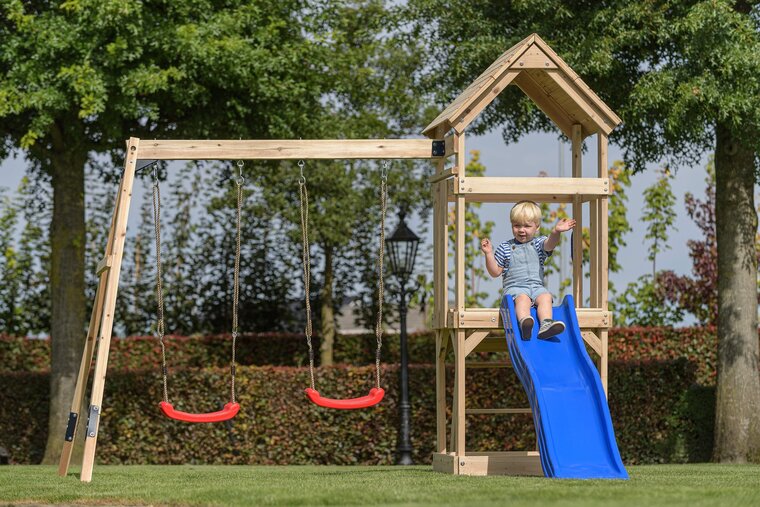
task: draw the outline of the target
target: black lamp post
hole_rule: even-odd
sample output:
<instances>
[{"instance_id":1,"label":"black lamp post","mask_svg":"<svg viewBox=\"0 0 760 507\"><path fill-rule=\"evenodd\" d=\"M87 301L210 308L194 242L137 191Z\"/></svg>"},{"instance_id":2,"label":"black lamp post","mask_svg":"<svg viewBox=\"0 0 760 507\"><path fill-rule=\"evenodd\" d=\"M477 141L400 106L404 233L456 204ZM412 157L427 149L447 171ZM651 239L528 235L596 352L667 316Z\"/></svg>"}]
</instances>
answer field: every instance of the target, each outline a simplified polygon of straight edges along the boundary
<instances>
[{"instance_id":1,"label":"black lamp post","mask_svg":"<svg viewBox=\"0 0 760 507\"><path fill-rule=\"evenodd\" d=\"M397 446L396 464L403 465L409 465L413 464L411 455L412 449L410 438L410 407L408 387L408 356L406 320L407 312L407 298L414 294L415 288L408 291L406 287L413 272L419 242L420 238L409 229L404 220L406 214L403 208L399 213L399 224L391 237L386 240L391 270L399 285L400 347L401 356L400 373L400 390L401 398L399 407L400 422Z\"/></svg>"}]
</instances>

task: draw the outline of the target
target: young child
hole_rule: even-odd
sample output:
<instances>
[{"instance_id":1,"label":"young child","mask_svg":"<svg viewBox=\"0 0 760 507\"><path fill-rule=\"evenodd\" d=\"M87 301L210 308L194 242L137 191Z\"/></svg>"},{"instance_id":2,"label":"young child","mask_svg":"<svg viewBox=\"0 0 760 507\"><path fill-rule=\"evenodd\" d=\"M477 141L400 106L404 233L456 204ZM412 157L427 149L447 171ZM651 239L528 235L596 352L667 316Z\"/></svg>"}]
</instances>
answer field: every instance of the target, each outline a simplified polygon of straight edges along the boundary
<instances>
[{"instance_id":1,"label":"young child","mask_svg":"<svg viewBox=\"0 0 760 507\"><path fill-rule=\"evenodd\" d=\"M576 224L575 220L566 218L558 221L549 236L536 237L540 224L542 214L538 205L531 201L520 201L511 209L510 216L514 238L499 244L495 252L489 238L484 238L481 242L481 249L485 256L487 270L492 277L502 276L503 296L510 295L514 300L517 317L523 339L527 340L531 337L534 321L530 313L531 306L536 306L540 323L538 338L547 338L561 333L565 328L564 322L552 320L552 296L543 284L545 262L559 242L561 233L572 229Z\"/></svg>"}]
</instances>

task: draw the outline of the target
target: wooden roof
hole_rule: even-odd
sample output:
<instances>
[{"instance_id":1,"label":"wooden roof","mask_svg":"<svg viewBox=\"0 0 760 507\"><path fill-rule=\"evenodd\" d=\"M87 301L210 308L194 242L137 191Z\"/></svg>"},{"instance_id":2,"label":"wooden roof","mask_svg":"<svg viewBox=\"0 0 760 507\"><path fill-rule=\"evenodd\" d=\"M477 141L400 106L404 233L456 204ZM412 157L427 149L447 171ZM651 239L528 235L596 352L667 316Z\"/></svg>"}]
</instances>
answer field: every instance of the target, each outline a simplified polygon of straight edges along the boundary
<instances>
[{"instance_id":1,"label":"wooden roof","mask_svg":"<svg viewBox=\"0 0 760 507\"><path fill-rule=\"evenodd\" d=\"M572 137L572 124L581 124L583 137L602 132L607 135L622 121L541 38L536 34L532 34L509 49L496 60L424 129L423 134L432 138L436 137L436 130L441 126L447 133L451 128L460 134L509 84L515 84L549 117L566 136Z\"/></svg>"}]
</instances>

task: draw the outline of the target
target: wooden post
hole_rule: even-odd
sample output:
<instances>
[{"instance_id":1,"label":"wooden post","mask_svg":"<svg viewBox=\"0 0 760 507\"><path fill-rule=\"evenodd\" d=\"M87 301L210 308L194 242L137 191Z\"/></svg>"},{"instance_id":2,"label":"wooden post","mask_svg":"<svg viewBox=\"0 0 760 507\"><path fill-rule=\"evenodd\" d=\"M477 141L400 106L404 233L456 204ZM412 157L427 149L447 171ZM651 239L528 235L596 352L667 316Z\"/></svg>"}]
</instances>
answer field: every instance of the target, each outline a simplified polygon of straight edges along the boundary
<instances>
[{"instance_id":1,"label":"wooden post","mask_svg":"<svg viewBox=\"0 0 760 507\"><path fill-rule=\"evenodd\" d=\"M458 457L463 457L465 453L465 409L466 405L465 394L465 330L457 328L455 348L456 353L455 376L455 410L452 414L452 423L456 430L454 449ZM464 194L456 194L455 213L455 230L456 234L455 249L455 305L457 313L454 320L458 321L460 316L464 314L465 308L465 291L466 287L465 278L465 227L466 200ZM466 177L465 168L466 164L465 141L465 133L455 135L455 142L457 146L456 164L459 182L454 183L458 186Z\"/></svg>"},{"instance_id":2,"label":"wooden post","mask_svg":"<svg viewBox=\"0 0 760 507\"><path fill-rule=\"evenodd\" d=\"M584 307L583 292L582 257L583 253L582 248L582 228L583 222L581 197L578 195L574 198L572 207L573 211L573 217L576 221L576 226L574 230L572 247L573 257L573 292L576 308ZM580 124L574 124L572 128L572 178L582 178L582 133Z\"/></svg>"},{"instance_id":3,"label":"wooden post","mask_svg":"<svg viewBox=\"0 0 760 507\"><path fill-rule=\"evenodd\" d=\"M599 231L600 236L599 249L599 306L604 310L608 310L608 297L609 285L608 280L609 272L608 243L609 239L608 220L608 197L602 197L599 201ZM601 366L601 379L605 394L608 394L608 329L599 329L599 337L602 343ZM606 135L600 132L598 136L598 175L602 178L608 178L608 139Z\"/></svg>"},{"instance_id":4,"label":"wooden post","mask_svg":"<svg viewBox=\"0 0 760 507\"><path fill-rule=\"evenodd\" d=\"M95 452L100 419L109 351L113 325L115 306L127 227L127 221L131 199L138 154L139 139L131 137L128 142L124 170L120 186L119 196L110 234L113 234L112 265L107 272L97 355L95 366L83 460L80 478L82 482L91 482L94 464Z\"/></svg>"},{"instance_id":5,"label":"wooden post","mask_svg":"<svg viewBox=\"0 0 760 507\"><path fill-rule=\"evenodd\" d=\"M446 344L449 339L448 329L435 329L436 341L436 448L438 453L446 453L446 381L445 368Z\"/></svg>"}]
</instances>

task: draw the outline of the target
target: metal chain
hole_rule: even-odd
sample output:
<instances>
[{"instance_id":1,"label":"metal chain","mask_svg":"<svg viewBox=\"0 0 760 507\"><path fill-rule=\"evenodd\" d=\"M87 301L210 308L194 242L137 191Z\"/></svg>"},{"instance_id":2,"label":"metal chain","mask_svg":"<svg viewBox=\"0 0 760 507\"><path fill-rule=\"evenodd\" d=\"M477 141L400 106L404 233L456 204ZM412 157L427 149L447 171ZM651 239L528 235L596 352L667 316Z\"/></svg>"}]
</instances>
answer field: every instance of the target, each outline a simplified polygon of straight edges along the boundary
<instances>
[{"instance_id":1,"label":"metal chain","mask_svg":"<svg viewBox=\"0 0 760 507\"><path fill-rule=\"evenodd\" d=\"M241 222L244 178L242 174L243 164L243 160L237 162L238 170L238 176L235 180L237 188L236 240L236 248L234 266L233 301L232 336L232 353L230 370L231 372L231 402L235 404L236 400L235 384L236 380L236 343L238 335L239 289L240 262L241 250Z\"/></svg>"},{"instance_id":2,"label":"metal chain","mask_svg":"<svg viewBox=\"0 0 760 507\"><path fill-rule=\"evenodd\" d=\"M164 402L169 403L168 394L168 374L166 358L166 352L164 340L164 304L162 286L162 264L161 260L160 215L161 202L159 184L155 166L153 172L153 190L152 194L153 198L154 226L156 250L156 287L157 309L157 326L156 330L161 348L162 362L163 390L163 398Z\"/></svg>"},{"instance_id":3,"label":"metal chain","mask_svg":"<svg viewBox=\"0 0 760 507\"><path fill-rule=\"evenodd\" d=\"M382 344L382 334L384 291L384 270L383 266L385 238L385 223L387 207L387 182L388 162L383 160L382 164L380 196L381 198L381 210L379 252L378 265L378 311L375 331L377 344L376 353L376 380L377 388L380 389L380 364Z\"/></svg>"},{"instance_id":4,"label":"metal chain","mask_svg":"<svg viewBox=\"0 0 760 507\"><path fill-rule=\"evenodd\" d=\"M306 327L305 331L308 347L310 380L311 388L315 390L314 365L314 354L312 342L312 324L310 302L310 258L308 228L308 209L309 205L308 194L304 172L305 161L301 160L297 163L300 169L299 186L299 192L302 238L302 258L305 298L306 318Z\"/></svg>"}]
</instances>

